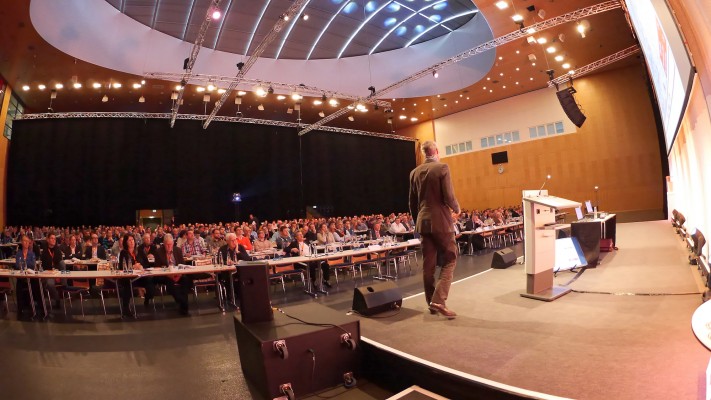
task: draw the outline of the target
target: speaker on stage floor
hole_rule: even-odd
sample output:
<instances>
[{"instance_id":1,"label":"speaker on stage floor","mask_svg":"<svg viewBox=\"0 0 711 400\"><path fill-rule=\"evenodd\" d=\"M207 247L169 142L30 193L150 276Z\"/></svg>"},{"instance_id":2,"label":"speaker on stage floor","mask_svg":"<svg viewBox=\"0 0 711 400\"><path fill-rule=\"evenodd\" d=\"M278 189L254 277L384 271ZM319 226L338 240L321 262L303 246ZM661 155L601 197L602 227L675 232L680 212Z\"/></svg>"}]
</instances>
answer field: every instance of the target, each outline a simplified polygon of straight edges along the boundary
<instances>
[{"instance_id":1,"label":"speaker on stage floor","mask_svg":"<svg viewBox=\"0 0 711 400\"><path fill-rule=\"evenodd\" d=\"M399 288L391 281L386 281L378 284L355 288L352 306L352 309L361 315L368 316L380 313L386 311L399 308L402 304L402 295Z\"/></svg>"},{"instance_id":2,"label":"speaker on stage floor","mask_svg":"<svg viewBox=\"0 0 711 400\"><path fill-rule=\"evenodd\" d=\"M586 117L580 110L577 104L573 95L576 91L571 87L561 90L556 93L560 103L564 111L570 120L572 122L579 128L582 126L586 119Z\"/></svg>"},{"instance_id":3,"label":"speaker on stage floor","mask_svg":"<svg viewBox=\"0 0 711 400\"><path fill-rule=\"evenodd\" d=\"M239 296L242 321L246 323L271 321L274 318L269 295L269 265L265 262L255 262L241 261L237 266L237 272L239 288Z\"/></svg>"},{"instance_id":4,"label":"speaker on stage floor","mask_svg":"<svg viewBox=\"0 0 711 400\"><path fill-rule=\"evenodd\" d=\"M491 268L498 269L504 269L509 267L516 262L516 255L513 250L509 248L506 248L495 252L492 259Z\"/></svg>"}]
</instances>

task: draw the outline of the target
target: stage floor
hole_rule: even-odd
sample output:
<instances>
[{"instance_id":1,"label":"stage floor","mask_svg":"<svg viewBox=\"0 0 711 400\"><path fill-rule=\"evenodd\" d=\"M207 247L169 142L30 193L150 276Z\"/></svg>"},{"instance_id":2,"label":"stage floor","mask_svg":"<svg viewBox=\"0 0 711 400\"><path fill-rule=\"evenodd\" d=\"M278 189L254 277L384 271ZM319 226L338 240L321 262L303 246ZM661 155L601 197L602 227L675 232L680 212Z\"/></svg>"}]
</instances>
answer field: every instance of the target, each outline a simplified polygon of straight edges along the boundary
<instances>
[{"instance_id":1,"label":"stage floor","mask_svg":"<svg viewBox=\"0 0 711 400\"><path fill-rule=\"evenodd\" d=\"M516 265L504 270L488 270L455 283L451 290L448 306L460 315L455 321L429 315L422 295L414 295L404 301L401 313L390 318L362 320L362 335L372 341L422 359L478 377L537 392L579 399L703 399L704 372L709 361L709 353L695 338L690 326L692 313L700 305L703 286L696 267L688 264L684 245L666 220L618 225L617 237L620 251L605 254L599 267L578 274L567 272L557 274L556 285L566 285L576 291L550 303L520 297L526 281L523 265Z\"/></svg>"}]
</instances>

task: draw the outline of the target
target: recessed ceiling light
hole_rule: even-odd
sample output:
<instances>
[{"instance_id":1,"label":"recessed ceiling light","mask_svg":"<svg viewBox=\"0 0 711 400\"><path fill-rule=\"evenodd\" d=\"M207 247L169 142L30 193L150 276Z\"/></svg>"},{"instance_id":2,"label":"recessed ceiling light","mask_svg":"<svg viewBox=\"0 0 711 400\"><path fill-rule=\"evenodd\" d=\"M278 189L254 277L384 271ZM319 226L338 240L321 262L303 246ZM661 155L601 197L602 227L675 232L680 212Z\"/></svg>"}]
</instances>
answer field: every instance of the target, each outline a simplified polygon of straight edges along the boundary
<instances>
[{"instance_id":1,"label":"recessed ceiling light","mask_svg":"<svg viewBox=\"0 0 711 400\"><path fill-rule=\"evenodd\" d=\"M503 72L499 74L500 76L504 76L504 73Z\"/></svg>"},{"instance_id":2,"label":"recessed ceiling light","mask_svg":"<svg viewBox=\"0 0 711 400\"><path fill-rule=\"evenodd\" d=\"M517 14L516 14L511 17L514 22L519 22L523 21L523 17L521 15Z\"/></svg>"},{"instance_id":3,"label":"recessed ceiling light","mask_svg":"<svg viewBox=\"0 0 711 400\"><path fill-rule=\"evenodd\" d=\"M468 97L465 99L470 100L470 98Z\"/></svg>"},{"instance_id":4,"label":"recessed ceiling light","mask_svg":"<svg viewBox=\"0 0 711 400\"><path fill-rule=\"evenodd\" d=\"M447 107L447 104L445 104L444 107Z\"/></svg>"},{"instance_id":5,"label":"recessed ceiling light","mask_svg":"<svg viewBox=\"0 0 711 400\"><path fill-rule=\"evenodd\" d=\"M141 84L144 85L146 84L146 81L145 80L141 80Z\"/></svg>"},{"instance_id":6,"label":"recessed ceiling light","mask_svg":"<svg viewBox=\"0 0 711 400\"><path fill-rule=\"evenodd\" d=\"M488 88L484 87L483 86L483 90L486 90Z\"/></svg>"},{"instance_id":7,"label":"recessed ceiling light","mask_svg":"<svg viewBox=\"0 0 711 400\"><path fill-rule=\"evenodd\" d=\"M219 9L214 9L211 15L211 16L213 20L217 20L221 18L222 15Z\"/></svg>"},{"instance_id":8,"label":"recessed ceiling light","mask_svg":"<svg viewBox=\"0 0 711 400\"><path fill-rule=\"evenodd\" d=\"M559 55L555 56L555 61L561 62L562 60L563 62L564 57L562 55Z\"/></svg>"},{"instance_id":9,"label":"recessed ceiling light","mask_svg":"<svg viewBox=\"0 0 711 400\"><path fill-rule=\"evenodd\" d=\"M315 99L314 101L313 99L313 104L316 105L321 105L322 103L323 102L319 99Z\"/></svg>"},{"instance_id":10,"label":"recessed ceiling light","mask_svg":"<svg viewBox=\"0 0 711 400\"><path fill-rule=\"evenodd\" d=\"M551 46L546 49L546 51L549 53L554 53L556 52L556 48L553 46Z\"/></svg>"},{"instance_id":11,"label":"recessed ceiling light","mask_svg":"<svg viewBox=\"0 0 711 400\"><path fill-rule=\"evenodd\" d=\"M286 96L284 95L278 95L277 98L278 100L282 100L286 99Z\"/></svg>"},{"instance_id":12,"label":"recessed ceiling light","mask_svg":"<svg viewBox=\"0 0 711 400\"><path fill-rule=\"evenodd\" d=\"M515 82L516 85L520 85L519 84L518 80L517 82Z\"/></svg>"},{"instance_id":13,"label":"recessed ceiling light","mask_svg":"<svg viewBox=\"0 0 711 400\"><path fill-rule=\"evenodd\" d=\"M519 71L521 69L518 67L516 67L516 71Z\"/></svg>"},{"instance_id":14,"label":"recessed ceiling light","mask_svg":"<svg viewBox=\"0 0 711 400\"><path fill-rule=\"evenodd\" d=\"M113 88L118 89L122 87L122 84L117 82L116 82L114 83L113 84Z\"/></svg>"},{"instance_id":15,"label":"recessed ceiling light","mask_svg":"<svg viewBox=\"0 0 711 400\"><path fill-rule=\"evenodd\" d=\"M501 10L508 8L508 3L509 2L501 0L503 1L498 1L495 3L496 7L500 9Z\"/></svg>"},{"instance_id":16,"label":"recessed ceiling light","mask_svg":"<svg viewBox=\"0 0 711 400\"><path fill-rule=\"evenodd\" d=\"M532 77L530 77L531 82L534 78Z\"/></svg>"},{"instance_id":17,"label":"recessed ceiling light","mask_svg":"<svg viewBox=\"0 0 711 400\"><path fill-rule=\"evenodd\" d=\"M205 90L205 88L200 86L199 85L196 89L197 92L204 92Z\"/></svg>"},{"instance_id":18,"label":"recessed ceiling light","mask_svg":"<svg viewBox=\"0 0 711 400\"><path fill-rule=\"evenodd\" d=\"M143 96L139 97L139 103L145 103L145 98L146 97Z\"/></svg>"},{"instance_id":19,"label":"recessed ceiling light","mask_svg":"<svg viewBox=\"0 0 711 400\"><path fill-rule=\"evenodd\" d=\"M226 89L221 88L217 90L217 93L220 94L224 94L226 91Z\"/></svg>"},{"instance_id":20,"label":"recessed ceiling light","mask_svg":"<svg viewBox=\"0 0 711 400\"><path fill-rule=\"evenodd\" d=\"M516 50L516 54L520 54L520 51L518 50Z\"/></svg>"},{"instance_id":21,"label":"recessed ceiling light","mask_svg":"<svg viewBox=\"0 0 711 400\"><path fill-rule=\"evenodd\" d=\"M456 99L455 104L458 104L458 100L457 101Z\"/></svg>"},{"instance_id":22,"label":"recessed ceiling light","mask_svg":"<svg viewBox=\"0 0 711 400\"><path fill-rule=\"evenodd\" d=\"M63 87L64 87L62 83L57 83L55 86L56 89L63 89Z\"/></svg>"},{"instance_id":23,"label":"recessed ceiling light","mask_svg":"<svg viewBox=\"0 0 711 400\"><path fill-rule=\"evenodd\" d=\"M534 62L533 61L532 66L536 66L536 63Z\"/></svg>"},{"instance_id":24,"label":"recessed ceiling light","mask_svg":"<svg viewBox=\"0 0 711 400\"><path fill-rule=\"evenodd\" d=\"M405 107L403 107L402 110L405 111Z\"/></svg>"},{"instance_id":25,"label":"recessed ceiling light","mask_svg":"<svg viewBox=\"0 0 711 400\"><path fill-rule=\"evenodd\" d=\"M132 85L134 89L138 89L141 88L141 84L139 83L135 83Z\"/></svg>"},{"instance_id":26,"label":"recessed ceiling light","mask_svg":"<svg viewBox=\"0 0 711 400\"><path fill-rule=\"evenodd\" d=\"M264 107L263 104L259 104L257 108L258 108L259 111L264 111Z\"/></svg>"},{"instance_id":27,"label":"recessed ceiling light","mask_svg":"<svg viewBox=\"0 0 711 400\"><path fill-rule=\"evenodd\" d=\"M45 90L46 88L47 87L43 84L39 84L38 87L39 90Z\"/></svg>"},{"instance_id":28,"label":"recessed ceiling light","mask_svg":"<svg viewBox=\"0 0 711 400\"><path fill-rule=\"evenodd\" d=\"M428 98L424 100L427 102L430 100Z\"/></svg>"},{"instance_id":29,"label":"recessed ceiling light","mask_svg":"<svg viewBox=\"0 0 711 400\"><path fill-rule=\"evenodd\" d=\"M75 89L79 89L82 88L82 84L78 82L77 82L73 84L73 86Z\"/></svg>"},{"instance_id":30,"label":"recessed ceiling light","mask_svg":"<svg viewBox=\"0 0 711 400\"><path fill-rule=\"evenodd\" d=\"M416 117L412 117L409 119L413 122L419 121L418 120L418 118Z\"/></svg>"},{"instance_id":31,"label":"recessed ceiling light","mask_svg":"<svg viewBox=\"0 0 711 400\"><path fill-rule=\"evenodd\" d=\"M96 82L94 83L93 83L92 87L96 89L98 89L102 87L101 83Z\"/></svg>"},{"instance_id":32,"label":"recessed ceiling light","mask_svg":"<svg viewBox=\"0 0 711 400\"><path fill-rule=\"evenodd\" d=\"M565 69L569 69L571 67L569 63L564 63L563 65L562 63L562 67Z\"/></svg>"},{"instance_id":33,"label":"recessed ceiling light","mask_svg":"<svg viewBox=\"0 0 711 400\"><path fill-rule=\"evenodd\" d=\"M526 39L529 44L531 44L536 43L536 39L532 36L528 36L530 37L526 37L528 38Z\"/></svg>"},{"instance_id":34,"label":"recessed ceiling light","mask_svg":"<svg viewBox=\"0 0 711 400\"><path fill-rule=\"evenodd\" d=\"M237 94L238 96L242 96L246 95L246 92L244 91L238 91Z\"/></svg>"},{"instance_id":35,"label":"recessed ceiling light","mask_svg":"<svg viewBox=\"0 0 711 400\"><path fill-rule=\"evenodd\" d=\"M543 44L547 43L547 39L544 37L540 37L537 39L537 43L542 44Z\"/></svg>"},{"instance_id":36,"label":"recessed ceiling light","mask_svg":"<svg viewBox=\"0 0 711 400\"><path fill-rule=\"evenodd\" d=\"M531 27L530 27L526 30L527 34L532 34L536 32L535 28Z\"/></svg>"},{"instance_id":37,"label":"recessed ceiling light","mask_svg":"<svg viewBox=\"0 0 711 400\"><path fill-rule=\"evenodd\" d=\"M413 103L413 106L417 106L417 103Z\"/></svg>"},{"instance_id":38,"label":"recessed ceiling light","mask_svg":"<svg viewBox=\"0 0 711 400\"><path fill-rule=\"evenodd\" d=\"M494 90L489 90L490 93L494 92L492 91Z\"/></svg>"},{"instance_id":39,"label":"recessed ceiling light","mask_svg":"<svg viewBox=\"0 0 711 400\"><path fill-rule=\"evenodd\" d=\"M498 57L499 60L503 60L503 57L501 56Z\"/></svg>"},{"instance_id":40,"label":"recessed ceiling light","mask_svg":"<svg viewBox=\"0 0 711 400\"><path fill-rule=\"evenodd\" d=\"M506 89L506 86L504 84L503 89Z\"/></svg>"},{"instance_id":41,"label":"recessed ceiling light","mask_svg":"<svg viewBox=\"0 0 711 400\"><path fill-rule=\"evenodd\" d=\"M30 86L28 85L23 85L22 88L25 92L26 91L30 90Z\"/></svg>"},{"instance_id":42,"label":"recessed ceiling light","mask_svg":"<svg viewBox=\"0 0 711 400\"><path fill-rule=\"evenodd\" d=\"M575 71L574 70L570 70L569 72L568 70L568 74L573 75L575 74Z\"/></svg>"},{"instance_id":43,"label":"recessed ceiling light","mask_svg":"<svg viewBox=\"0 0 711 400\"><path fill-rule=\"evenodd\" d=\"M403 120L407 118L405 115L401 115L400 114L399 119Z\"/></svg>"}]
</instances>

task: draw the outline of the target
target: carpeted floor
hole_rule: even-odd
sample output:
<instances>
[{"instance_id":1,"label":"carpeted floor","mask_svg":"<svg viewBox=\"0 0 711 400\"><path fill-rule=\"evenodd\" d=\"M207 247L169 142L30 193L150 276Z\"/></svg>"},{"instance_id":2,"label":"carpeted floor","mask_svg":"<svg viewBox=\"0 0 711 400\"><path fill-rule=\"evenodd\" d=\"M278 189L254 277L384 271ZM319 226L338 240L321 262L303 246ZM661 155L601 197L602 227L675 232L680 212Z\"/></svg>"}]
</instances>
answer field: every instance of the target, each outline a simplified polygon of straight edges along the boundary
<instances>
[{"instance_id":1,"label":"carpeted floor","mask_svg":"<svg viewBox=\"0 0 711 400\"><path fill-rule=\"evenodd\" d=\"M557 284L567 284L575 290L610 292L667 293L659 296L571 293L551 303L519 297L526 280L523 265L517 265L505 270L491 270L455 284L451 291L448 305L459 313L459 317L451 322L427 313L422 295L404 301L402 313L388 320L363 320L363 336L424 359L474 375L535 391L579 399L697 399L703 392L704 374L710 353L696 340L690 327L691 314L701 303L700 293L702 286L695 267L688 264L684 245L666 221L618 224L618 252L606 255L598 268L585 271L574 280L574 273L560 273L556 279Z\"/></svg>"}]
</instances>

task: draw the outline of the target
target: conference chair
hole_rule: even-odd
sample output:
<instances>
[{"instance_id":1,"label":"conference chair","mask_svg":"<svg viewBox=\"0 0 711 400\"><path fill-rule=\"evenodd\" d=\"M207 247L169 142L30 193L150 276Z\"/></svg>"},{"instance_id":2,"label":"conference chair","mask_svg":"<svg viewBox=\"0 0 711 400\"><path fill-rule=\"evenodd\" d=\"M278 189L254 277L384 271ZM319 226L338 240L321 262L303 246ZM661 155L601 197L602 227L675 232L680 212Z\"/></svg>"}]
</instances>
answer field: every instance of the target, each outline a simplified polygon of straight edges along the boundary
<instances>
[{"instance_id":1,"label":"conference chair","mask_svg":"<svg viewBox=\"0 0 711 400\"><path fill-rule=\"evenodd\" d=\"M6 311L6 313L10 313L9 303L9 299L8 295L12 294L12 288L10 283L9 280L4 280L0 281L0 295L2 295L4 299L4 303Z\"/></svg>"},{"instance_id":2,"label":"conference chair","mask_svg":"<svg viewBox=\"0 0 711 400\"><path fill-rule=\"evenodd\" d=\"M305 287L306 284L303 269L296 269L293 264L291 264L278 266L276 265L272 267L272 272L270 275L270 279L275 278L276 280L276 276L280 276L283 290L285 294L285 285L284 278L287 277L299 276L302 283Z\"/></svg>"},{"instance_id":3,"label":"conference chair","mask_svg":"<svg viewBox=\"0 0 711 400\"><path fill-rule=\"evenodd\" d=\"M84 297L90 298L90 284L88 279L72 279L71 285L61 286L58 289L62 302L65 317L67 314L67 302L69 302L70 314L73 310L72 298L78 298L80 302L82 317L86 316L83 308ZM76 264L71 269L75 271L87 271L89 266Z\"/></svg>"}]
</instances>

